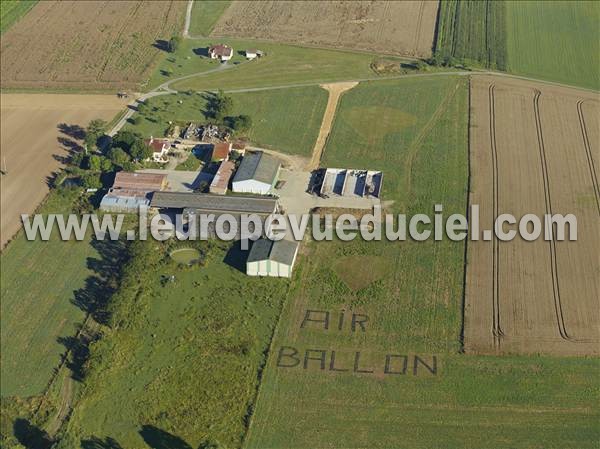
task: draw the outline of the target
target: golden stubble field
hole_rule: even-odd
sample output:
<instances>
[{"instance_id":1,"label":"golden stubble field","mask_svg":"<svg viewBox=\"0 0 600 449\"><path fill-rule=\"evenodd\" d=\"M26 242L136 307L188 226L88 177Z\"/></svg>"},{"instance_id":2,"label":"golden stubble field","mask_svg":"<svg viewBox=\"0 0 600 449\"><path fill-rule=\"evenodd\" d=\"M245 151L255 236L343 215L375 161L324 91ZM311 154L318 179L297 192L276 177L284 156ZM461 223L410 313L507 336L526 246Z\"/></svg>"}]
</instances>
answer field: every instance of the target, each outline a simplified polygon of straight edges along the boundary
<instances>
[{"instance_id":1,"label":"golden stubble field","mask_svg":"<svg viewBox=\"0 0 600 449\"><path fill-rule=\"evenodd\" d=\"M465 314L465 348L470 353L542 353L568 355L600 354L600 201L598 183L600 164L600 97L596 94L579 90L492 77L474 76L471 83L471 184L470 203L480 205L480 229L492 229L493 217L503 213L513 214L518 219L525 214L573 214L577 217L578 241L526 241L518 238L511 242L487 241L468 242Z\"/></svg>"},{"instance_id":2,"label":"golden stubble field","mask_svg":"<svg viewBox=\"0 0 600 449\"><path fill-rule=\"evenodd\" d=\"M69 147L78 143L81 131L77 127L86 127L91 119L100 118L109 121L126 106L126 100L119 100L116 96L102 95L38 94L2 94L0 115L1 129L1 142L0 149L3 171L6 167L7 174L2 174L0 190L1 224L1 248L5 245L20 228L20 215L24 213L32 213L48 192L47 180L61 165L60 158L67 155Z\"/></svg>"},{"instance_id":3,"label":"golden stubble field","mask_svg":"<svg viewBox=\"0 0 600 449\"><path fill-rule=\"evenodd\" d=\"M300 44L371 51L406 56L431 57L438 7L438 1L354 1L350 2L336 1L319 2L301 1L234 1L220 18L211 35L215 37L222 36L259 39Z\"/></svg>"},{"instance_id":4,"label":"golden stubble field","mask_svg":"<svg viewBox=\"0 0 600 449\"><path fill-rule=\"evenodd\" d=\"M70 88L92 90L115 88L136 88L150 73L158 56L163 50L158 48L174 34L178 34L182 26L187 2L179 1L41 1L34 6L30 12L4 34L1 42L2 88Z\"/></svg>"}]
</instances>

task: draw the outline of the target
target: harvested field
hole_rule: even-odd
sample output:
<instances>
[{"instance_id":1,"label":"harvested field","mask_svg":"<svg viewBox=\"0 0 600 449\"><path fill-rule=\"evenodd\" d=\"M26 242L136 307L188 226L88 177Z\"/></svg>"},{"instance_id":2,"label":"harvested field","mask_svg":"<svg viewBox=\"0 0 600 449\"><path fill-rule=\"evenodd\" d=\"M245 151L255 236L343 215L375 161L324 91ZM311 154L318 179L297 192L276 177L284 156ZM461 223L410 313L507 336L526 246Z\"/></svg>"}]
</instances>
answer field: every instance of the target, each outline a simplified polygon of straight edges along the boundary
<instances>
[{"instance_id":1,"label":"harvested field","mask_svg":"<svg viewBox=\"0 0 600 449\"><path fill-rule=\"evenodd\" d=\"M44 1L38 3L26 16L2 35L1 52L2 73L1 88L50 88L95 90L117 88L134 88L149 75L165 41L178 32L182 24L186 3L175 1L163 1L143 2L139 1L114 2L106 1L66 2Z\"/></svg>"},{"instance_id":2,"label":"harvested field","mask_svg":"<svg viewBox=\"0 0 600 449\"><path fill-rule=\"evenodd\" d=\"M299 44L343 48L417 57L427 57L431 56L438 5L437 1L370 2L366 1L347 2L263 1L258 2L234 1L220 19L210 36L219 36L251 38Z\"/></svg>"},{"instance_id":3,"label":"harvested field","mask_svg":"<svg viewBox=\"0 0 600 449\"><path fill-rule=\"evenodd\" d=\"M126 100L119 100L116 96L86 95L7 94L2 94L1 99L1 151L3 168L9 173L1 177L1 247L6 244L20 227L20 214L33 212L48 192L47 180L61 165L60 158L68 155L68 149L76 145L85 126L94 118L111 119L126 106Z\"/></svg>"},{"instance_id":4,"label":"harvested field","mask_svg":"<svg viewBox=\"0 0 600 449\"><path fill-rule=\"evenodd\" d=\"M597 312L600 304L600 261L597 256L600 242L598 174L600 157L599 125L600 105L598 96L587 92L512 80L508 81L492 77L473 77L471 96L471 188L470 203L480 205L480 229L493 229L493 218L503 213L512 214L518 219L525 214L535 214L543 220L543 214L574 214L577 219L577 241L547 241L540 239L530 242L517 238L508 243L497 240L469 242L468 251L465 315L465 350L478 353L540 353L570 355L598 354L600 346L600 317Z\"/></svg>"}]
</instances>

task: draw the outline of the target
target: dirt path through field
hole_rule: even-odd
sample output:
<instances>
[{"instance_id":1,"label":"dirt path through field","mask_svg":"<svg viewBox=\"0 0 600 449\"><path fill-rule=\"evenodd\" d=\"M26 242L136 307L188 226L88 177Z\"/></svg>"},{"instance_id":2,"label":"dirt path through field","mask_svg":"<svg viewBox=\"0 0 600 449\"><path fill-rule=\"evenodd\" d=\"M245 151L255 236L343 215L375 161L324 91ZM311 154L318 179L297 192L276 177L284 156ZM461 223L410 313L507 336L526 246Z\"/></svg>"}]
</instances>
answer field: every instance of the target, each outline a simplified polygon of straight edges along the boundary
<instances>
[{"instance_id":1,"label":"dirt path through field","mask_svg":"<svg viewBox=\"0 0 600 449\"><path fill-rule=\"evenodd\" d=\"M329 135L339 100L343 93L357 85L359 82L344 82L340 83L324 84L319 86L325 89L329 92L328 101L319 132L313 151L311 160L307 169L312 170L318 168L322 157L323 150Z\"/></svg>"}]
</instances>

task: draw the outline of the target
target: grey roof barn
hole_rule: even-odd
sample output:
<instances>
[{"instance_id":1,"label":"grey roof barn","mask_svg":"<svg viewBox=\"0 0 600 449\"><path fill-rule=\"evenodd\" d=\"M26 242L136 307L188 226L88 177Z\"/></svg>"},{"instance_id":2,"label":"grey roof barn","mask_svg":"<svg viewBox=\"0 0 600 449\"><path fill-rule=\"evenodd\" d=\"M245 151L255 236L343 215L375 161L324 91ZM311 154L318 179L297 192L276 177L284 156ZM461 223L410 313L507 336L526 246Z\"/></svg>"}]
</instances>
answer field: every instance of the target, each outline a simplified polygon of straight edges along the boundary
<instances>
[{"instance_id":1,"label":"grey roof barn","mask_svg":"<svg viewBox=\"0 0 600 449\"><path fill-rule=\"evenodd\" d=\"M269 239L259 239L253 243L248 257L247 262L255 262L265 260L269 260L288 265L292 265L298 248L298 243L293 241L285 240L273 241Z\"/></svg>"},{"instance_id":2,"label":"grey roof barn","mask_svg":"<svg viewBox=\"0 0 600 449\"><path fill-rule=\"evenodd\" d=\"M238 182L250 180L254 180L268 184L272 184L277 177L280 166L278 159L263 152L255 152L251 153L248 153L244 156L235 176L233 181Z\"/></svg>"}]
</instances>

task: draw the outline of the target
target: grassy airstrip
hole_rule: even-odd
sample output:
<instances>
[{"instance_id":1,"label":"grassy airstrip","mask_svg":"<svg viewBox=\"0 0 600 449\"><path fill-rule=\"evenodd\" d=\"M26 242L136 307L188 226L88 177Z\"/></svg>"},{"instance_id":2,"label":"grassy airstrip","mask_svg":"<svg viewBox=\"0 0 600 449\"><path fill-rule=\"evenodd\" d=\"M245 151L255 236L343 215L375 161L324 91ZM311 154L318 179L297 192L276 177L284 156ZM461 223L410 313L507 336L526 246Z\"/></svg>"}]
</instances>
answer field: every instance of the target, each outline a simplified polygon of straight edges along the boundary
<instances>
[{"instance_id":1,"label":"grassy airstrip","mask_svg":"<svg viewBox=\"0 0 600 449\"><path fill-rule=\"evenodd\" d=\"M217 1L207 0L201 1L194 1L191 18L189 32L193 36L208 36L216 23L224 11L226 10L230 3L230 1L222 0Z\"/></svg>"},{"instance_id":2,"label":"grassy airstrip","mask_svg":"<svg viewBox=\"0 0 600 449\"><path fill-rule=\"evenodd\" d=\"M3 33L22 17L36 4L38 0L3 0L0 9L0 33Z\"/></svg>"},{"instance_id":3,"label":"grassy airstrip","mask_svg":"<svg viewBox=\"0 0 600 449\"><path fill-rule=\"evenodd\" d=\"M377 76L369 66L377 56L370 53L363 53L304 47L282 44L223 38L193 39L183 41L175 54L166 56L160 64L156 73L151 77L146 88L155 87L173 78L221 68L220 70L173 83L171 87L181 91L189 90L230 89L285 85L294 83L327 82ZM207 59L206 48L213 43L223 43L233 46L234 56L225 69L218 61ZM244 54L245 48L257 48L267 53L264 57L250 62L246 61ZM401 58L385 57L391 61L406 61Z\"/></svg>"},{"instance_id":4,"label":"grassy airstrip","mask_svg":"<svg viewBox=\"0 0 600 449\"><path fill-rule=\"evenodd\" d=\"M316 140L327 101L327 91L317 86L231 94L234 104L233 115L246 114L252 118L253 127L244 135L257 145L273 148L285 153L309 156ZM180 122L186 125L190 122L203 123L208 119L204 116L207 102L207 94L201 93L170 95L149 99L150 107L139 114L140 122L135 125L127 125L128 129L133 129L145 136L163 136L169 121Z\"/></svg>"},{"instance_id":5,"label":"grassy airstrip","mask_svg":"<svg viewBox=\"0 0 600 449\"><path fill-rule=\"evenodd\" d=\"M461 310L464 242L353 242L311 243L296 276L275 337L246 448L393 448L446 447L450 448L513 447L592 447L598 438L596 401L600 398L594 377L600 367L599 360L513 357L473 357L460 355ZM436 202L444 205L445 216L466 210L467 146L467 87L464 80L456 79L363 83L344 95L325 154L325 165L384 169L384 199L395 201L390 209L396 212L431 213ZM300 327L308 309L331 312L329 329L315 321ZM365 330L350 327L352 313L369 316ZM413 356L417 355L432 368L436 357L435 375ZM377 121L383 111L395 120ZM386 355L392 355L388 369L396 374L386 373ZM372 274L373 267L389 267ZM281 347L286 355L277 361ZM341 311L345 316L339 331ZM322 313L310 317L323 319Z\"/></svg>"}]
</instances>

